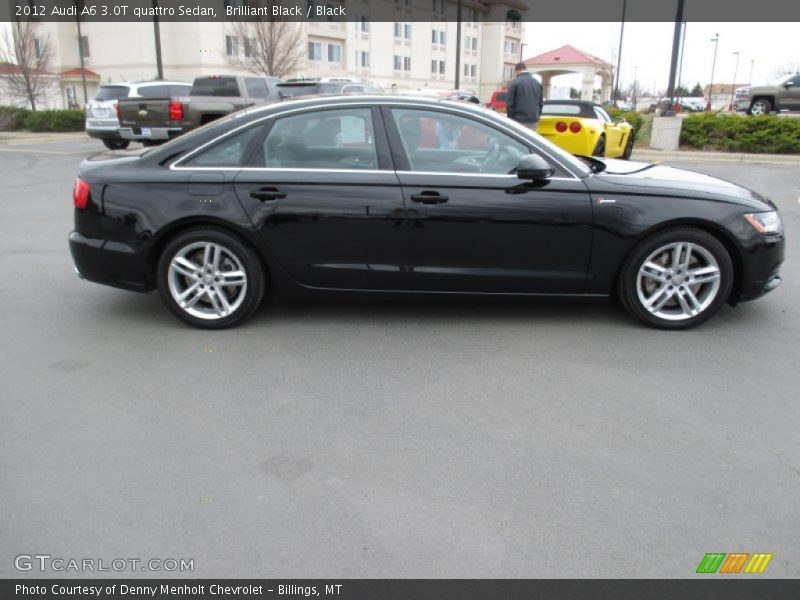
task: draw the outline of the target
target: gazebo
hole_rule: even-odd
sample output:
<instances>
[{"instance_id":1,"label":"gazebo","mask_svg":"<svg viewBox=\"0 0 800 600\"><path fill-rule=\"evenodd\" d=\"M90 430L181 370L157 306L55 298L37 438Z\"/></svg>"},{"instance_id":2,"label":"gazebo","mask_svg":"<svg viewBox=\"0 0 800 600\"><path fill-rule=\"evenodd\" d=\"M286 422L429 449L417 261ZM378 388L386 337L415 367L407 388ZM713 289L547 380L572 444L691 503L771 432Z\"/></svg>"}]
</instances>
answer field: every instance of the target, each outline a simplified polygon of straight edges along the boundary
<instances>
[{"instance_id":1,"label":"gazebo","mask_svg":"<svg viewBox=\"0 0 800 600\"><path fill-rule=\"evenodd\" d=\"M599 75L602 81L601 86L601 101L609 100L611 96L613 73L613 66L605 60L578 49L569 44L525 60L529 72L540 74L544 90L545 98L549 98L551 81L552 77L572 73L582 74L581 99L586 100L592 100L595 82L595 78Z\"/></svg>"}]
</instances>

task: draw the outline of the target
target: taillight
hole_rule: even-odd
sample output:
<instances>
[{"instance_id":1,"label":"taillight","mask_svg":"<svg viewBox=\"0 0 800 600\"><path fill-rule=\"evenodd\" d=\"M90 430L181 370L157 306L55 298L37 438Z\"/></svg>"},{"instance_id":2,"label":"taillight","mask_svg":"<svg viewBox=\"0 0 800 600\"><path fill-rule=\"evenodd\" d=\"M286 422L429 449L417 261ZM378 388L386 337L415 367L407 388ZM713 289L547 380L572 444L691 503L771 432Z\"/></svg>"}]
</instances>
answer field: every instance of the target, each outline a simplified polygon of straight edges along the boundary
<instances>
[{"instance_id":1,"label":"taillight","mask_svg":"<svg viewBox=\"0 0 800 600\"><path fill-rule=\"evenodd\" d=\"M558 122L555 127L558 132L562 133L566 131L568 127L566 123L562 122Z\"/></svg>"},{"instance_id":2,"label":"taillight","mask_svg":"<svg viewBox=\"0 0 800 600\"><path fill-rule=\"evenodd\" d=\"M85 210L88 204L90 193L90 184L80 178L76 178L73 194L73 202L76 209Z\"/></svg>"},{"instance_id":3,"label":"taillight","mask_svg":"<svg viewBox=\"0 0 800 600\"><path fill-rule=\"evenodd\" d=\"M570 124L569 128L572 133L576 133L580 132L582 127L580 123L580 122L575 121Z\"/></svg>"},{"instance_id":4,"label":"taillight","mask_svg":"<svg viewBox=\"0 0 800 600\"><path fill-rule=\"evenodd\" d=\"M122 120L121 111L119 104L120 103L115 103L115 109L117 120L120 121Z\"/></svg>"},{"instance_id":5,"label":"taillight","mask_svg":"<svg viewBox=\"0 0 800 600\"><path fill-rule=\"evenodd\" d=\"M169 116L170 120L175 121L181 121L183 118L183 107L181 103L173 100L169 104Z\"/></svg>"}]
</instances>

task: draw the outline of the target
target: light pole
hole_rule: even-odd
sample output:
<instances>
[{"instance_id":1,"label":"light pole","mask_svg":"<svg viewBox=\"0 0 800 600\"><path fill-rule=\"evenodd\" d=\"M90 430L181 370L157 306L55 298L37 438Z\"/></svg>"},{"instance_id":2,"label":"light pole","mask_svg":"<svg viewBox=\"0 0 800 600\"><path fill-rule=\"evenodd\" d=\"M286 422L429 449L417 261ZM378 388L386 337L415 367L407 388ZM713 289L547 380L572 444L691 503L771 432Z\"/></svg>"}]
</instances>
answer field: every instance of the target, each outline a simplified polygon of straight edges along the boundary
<instances>
[{"instance_id":1,"label":"light pole","mask_svg":"<svg viewBox=\"0 0 800 600\"><path fill-rule=\"evenodd\" d=\"M461 57L462 27L462 9L463 5L462 0L458 0L457 5L457 18L456 41L456 50L455 81L455 89L460 89L460 79Z\"/></svg>"},{"instance_id":2,"label":"light pole","mask_svg":"<svg viewBox=\"0 0 800 600\"><path fill-rule=\"evenodd\" d=\"M748 81L748 85L752 85L752 77L753 73L754 59L751 59L750 71L749 74Z\"/></svg>"},{"instance_id":3,"label":"light pole","mask_svg":"<svg viewBox=\"0 0 800 600\"><path fill-rule=\"evenodd\" d=\"M733 103L736 85L736 79L738 71L738 66L740 55L740 51L736 51L732 53L736 56L736 60L734 73L732 86L731 97L730 105L729 110L733 110Z\"/></svg>"},{"instance_id":4,"label":"light pole","mask_svg":"<svg viewBox=\"0 0 800 600\"><path fill-rule=\"evenodd\" d=\"M621 21L619 45L615 77L614 92L614 106L618 106L619 94L619 87L620 73L622 53L623 39L625 20L627 0L623 0L622 15Z\"/></svg>"},{"instance_id":5,"label":"light pole","mask_svg":"<svg viewBox=\"0 0 800 600\"><path fill-rule=\"evenodd\" d=\"M709 95L706 110L711 112L712 105L713 87L713 83L717 51L719 38L719 34L717 32L714 38L711 38L710 41L714 42L715 46L712 64L711 79L709 86Z\"/></svg>"}]
</instances>

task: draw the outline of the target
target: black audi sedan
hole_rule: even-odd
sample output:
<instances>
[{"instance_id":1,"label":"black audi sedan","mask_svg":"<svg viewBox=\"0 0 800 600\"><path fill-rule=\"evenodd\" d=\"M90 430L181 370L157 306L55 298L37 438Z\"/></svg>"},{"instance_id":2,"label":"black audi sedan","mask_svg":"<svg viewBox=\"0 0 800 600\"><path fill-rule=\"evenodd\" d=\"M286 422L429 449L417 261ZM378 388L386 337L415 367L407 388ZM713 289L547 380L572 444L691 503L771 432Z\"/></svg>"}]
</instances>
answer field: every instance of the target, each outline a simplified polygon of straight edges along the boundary
<instances>
[{"instance_id":1,"label":"black audi sedan","mask_svg":"<svg viewBox=\"0 0 800 600\"><path fill-rule=\"evenodd\" d=\"M238 112L155 149L98 154L82 163L74 189L75 227L68 238L77 273L86 280L143 292L157 289L166 305L179 317L197 327L220 328L240 322L258 308L267 286L293 293L367 292L542 297L620 298L622 306L646 324L666 329L688 328L709 319L723 304L754 299L779 286L784 249L783 223L774 203L752 191L705 175L657 165L571 155L501 115L466 103L412 97L343 96L307 98L271 104Z\"/></svg>"}]
</instances>

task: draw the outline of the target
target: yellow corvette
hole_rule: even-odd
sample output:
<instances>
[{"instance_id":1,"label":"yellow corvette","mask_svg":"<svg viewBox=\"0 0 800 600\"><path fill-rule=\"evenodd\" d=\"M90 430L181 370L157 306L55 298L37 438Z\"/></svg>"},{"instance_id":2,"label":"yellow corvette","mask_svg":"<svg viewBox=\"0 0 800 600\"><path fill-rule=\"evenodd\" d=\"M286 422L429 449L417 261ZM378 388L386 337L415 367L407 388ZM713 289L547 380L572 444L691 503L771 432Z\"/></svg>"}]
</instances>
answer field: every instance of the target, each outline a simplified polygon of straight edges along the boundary
<instances>
[{"instance_id":1,"label":"yellow corvette","mask_svg":"<svg viewBox=\"0 0 800 600\"><path fill-rule=\"evenodd\" d=\"M602 157L618 157L629 160L633 147L633 126L621 119L613 120L600 105L588 101L574 100L553 100L544 102L542 113L537 129L539 134L572 154Z\"/></svg>"}]
</instances>

